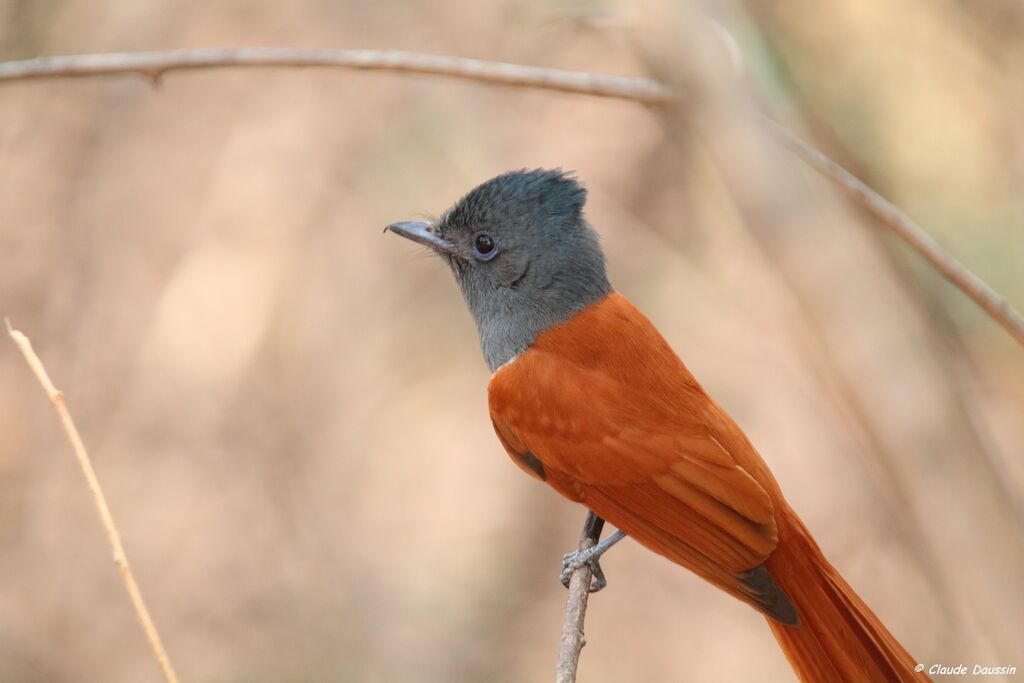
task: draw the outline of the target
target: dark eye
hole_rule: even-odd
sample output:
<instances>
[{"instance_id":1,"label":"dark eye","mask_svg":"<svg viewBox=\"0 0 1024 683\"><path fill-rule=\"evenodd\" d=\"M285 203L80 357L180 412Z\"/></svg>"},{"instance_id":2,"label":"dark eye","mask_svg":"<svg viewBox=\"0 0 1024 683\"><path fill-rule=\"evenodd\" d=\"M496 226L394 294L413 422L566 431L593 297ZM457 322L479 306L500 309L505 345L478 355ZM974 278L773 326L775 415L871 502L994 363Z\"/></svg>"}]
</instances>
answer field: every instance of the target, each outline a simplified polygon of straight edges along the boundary
<instances>
[{"instance_id":1,"label":"dark eye","mask_svg":"<svg viewBox=\"0 0 1024 683\"><path fill-rule=\"evenodd\" d=\"M496 239L491 235L485 232L480 232L475 234L473 238L472 249L475 257L480 260L487 261L496 256L499 251Z\"/></svg>"}]
</instances>

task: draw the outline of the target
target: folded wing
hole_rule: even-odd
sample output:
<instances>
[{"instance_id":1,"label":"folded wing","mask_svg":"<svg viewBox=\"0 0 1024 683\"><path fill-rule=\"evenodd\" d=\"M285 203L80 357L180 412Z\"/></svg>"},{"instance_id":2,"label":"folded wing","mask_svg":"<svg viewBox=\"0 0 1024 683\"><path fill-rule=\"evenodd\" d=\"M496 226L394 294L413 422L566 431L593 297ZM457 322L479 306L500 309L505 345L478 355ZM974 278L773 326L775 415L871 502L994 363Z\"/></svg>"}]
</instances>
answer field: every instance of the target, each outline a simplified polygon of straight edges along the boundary
<instances>
[{"instance_id":1,"label":"folded wing","mask_svg":"<svg viewBox=\"0 0 1024 683\"><path fill-rule=\"evenodd\" d=\"M762 609L770 597L758 570L779 541L772 500L765 488L746 470L708 427L728 417L704 415L700 411L720 411L709 398L696 402L690 397L685 411L668 403L651 402L650 387L623 382L601 371L567 362L557 354L532 349L493 376L490 388L490 414L504 447L518 464L571 499L582 503L644 545Z\"/></svg>"}]
</instances>

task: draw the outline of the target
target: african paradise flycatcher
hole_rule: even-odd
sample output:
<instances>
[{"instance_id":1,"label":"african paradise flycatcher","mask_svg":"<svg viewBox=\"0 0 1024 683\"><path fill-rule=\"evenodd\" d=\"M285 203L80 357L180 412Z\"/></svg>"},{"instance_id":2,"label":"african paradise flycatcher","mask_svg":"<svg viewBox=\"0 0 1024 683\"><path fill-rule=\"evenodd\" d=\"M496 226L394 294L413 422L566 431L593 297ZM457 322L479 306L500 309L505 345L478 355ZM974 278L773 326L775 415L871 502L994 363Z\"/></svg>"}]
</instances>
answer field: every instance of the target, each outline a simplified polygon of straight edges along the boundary
<instances>
[{"instance_id":1,"label":"african paradise flycatcher","mask_svg":"<svg viewBox=\"0 0 1024 683\"><path fill-rule=\"evenodd\" d=\"M849 683L928 680L905 650L826 559L802 522L789 506L768 467L734 421L711 399L647 318L609 284L597 234L582 215L587 192L569 175L559 170L507 172L476 187L434 222L413 221L390 224L386 229L428 247L450 265L477 325L483 353L492 373L488 391L490 417L500 442L517 465L570 500L578 502L647 548L686 568L763 613L798 677L808 683Z\"/></svg>"}]
</instances>

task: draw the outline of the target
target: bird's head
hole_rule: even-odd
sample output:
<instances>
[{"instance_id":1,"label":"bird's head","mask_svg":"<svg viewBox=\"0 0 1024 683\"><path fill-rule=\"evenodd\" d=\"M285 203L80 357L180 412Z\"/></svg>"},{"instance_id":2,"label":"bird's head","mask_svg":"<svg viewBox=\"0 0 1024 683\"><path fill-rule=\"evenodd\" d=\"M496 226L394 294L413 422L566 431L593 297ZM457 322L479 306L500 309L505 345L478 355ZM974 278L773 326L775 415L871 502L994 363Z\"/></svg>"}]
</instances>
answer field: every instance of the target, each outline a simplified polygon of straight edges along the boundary
<instances>
[{"instance_id":1,"label":"bird's head","mask_svg":"<svg viewBox=\"0 0 1024 683\"><path fill-rule=\"evenodd\" d=\"M612 290L605 273L605 262L596 231L582 217L587 191L570 175L558 169L509 172L489 180L470 191L435 222L410 221L391 224L385 229L424 245L443 257L451 267L477 325L484 354L492 370L516 357L546 328L559 324Z\"/></svg>"}]
</instances>

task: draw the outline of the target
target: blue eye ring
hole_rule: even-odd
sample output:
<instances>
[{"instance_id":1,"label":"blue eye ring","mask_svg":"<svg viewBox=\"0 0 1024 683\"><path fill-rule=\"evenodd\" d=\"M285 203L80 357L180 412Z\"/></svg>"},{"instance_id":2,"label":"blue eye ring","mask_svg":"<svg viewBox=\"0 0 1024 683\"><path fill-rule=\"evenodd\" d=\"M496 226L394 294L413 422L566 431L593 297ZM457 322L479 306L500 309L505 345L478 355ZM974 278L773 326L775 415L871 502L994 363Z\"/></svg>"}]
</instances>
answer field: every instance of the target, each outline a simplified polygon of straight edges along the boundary
<instances>
[{"instance_id":1,"label":"blue eye ring","mask_svg":"<svg viewBox=\"0 0 1024 683\"><path fill-rule=\"evenodd\" d=\"M471 246L474 257L481 261L488 261L492 259L499 253L500 249L497 239L489 233L483 231L475 233L472 237Z\"/></svg>"}]
</instances>

